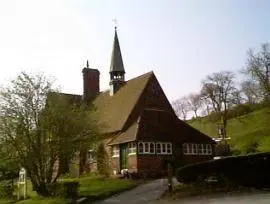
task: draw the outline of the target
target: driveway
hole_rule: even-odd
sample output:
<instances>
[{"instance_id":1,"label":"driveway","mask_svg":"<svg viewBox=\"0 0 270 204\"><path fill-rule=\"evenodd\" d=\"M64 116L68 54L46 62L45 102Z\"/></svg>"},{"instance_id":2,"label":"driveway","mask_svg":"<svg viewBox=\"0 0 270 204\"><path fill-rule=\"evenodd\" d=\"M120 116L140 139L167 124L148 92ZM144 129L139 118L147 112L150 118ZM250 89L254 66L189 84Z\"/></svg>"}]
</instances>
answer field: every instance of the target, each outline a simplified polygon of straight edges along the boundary
<instances>
[{"instance_id":1,"label":"driveway","mask_svg":"<svg viewBox=\"0 0 270 204\"><path fill-rule=\"evenodd\" d=\"M159 199L162 194L167 188L167 179L158 179L145 184L139 186L129 191L124 192L118 195L113 196L103 201L95 202L95 204L116 204L120 203L125 204L174 204L178 203L191 204L270 204L270 193L257 193L249 194L245 193L241 194L223 195L202 196L186 198L181 199L177 200L170 200ZM176 179L173 183L177 183Z\"/></svg>"},{"instance_id":2,"label":"driveway","mask_svg":"<svg viewBox=\"0 0 270 204\"><path fill-rule=\"evenodd\" d=\"M210 197L195 197L178 200L164 200L154 201L150 203L152 204L176 204L180 203L189 204L269 204L270 202L270 193L255 193L253 194L231 195Z\"/></svg>"},{"instance_id":3,"label":"driveway","mask_svg":"<svg viewBox=\"0 0 270 204\"><path fill-rule=\"evenodd\" d=\"M140 203L140 204L152 202L159 198L163 192L164 192L167 187L167 179L158 179L145 184L139 186L129 191L127 191L115 196L113 196L105 200L97 202L94 203L97 204L108 204L121 203L126 204L124 203L132 204L136 204Z\"/></svg>"}]
</instances>

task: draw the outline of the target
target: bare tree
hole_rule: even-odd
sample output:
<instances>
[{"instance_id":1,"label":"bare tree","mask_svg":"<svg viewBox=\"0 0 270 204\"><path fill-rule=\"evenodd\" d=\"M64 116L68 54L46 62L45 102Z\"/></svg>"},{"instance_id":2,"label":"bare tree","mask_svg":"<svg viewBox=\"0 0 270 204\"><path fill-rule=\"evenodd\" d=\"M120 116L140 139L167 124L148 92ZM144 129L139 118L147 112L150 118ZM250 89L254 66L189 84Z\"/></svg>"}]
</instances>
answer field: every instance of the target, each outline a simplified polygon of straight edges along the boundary
<instances>
[{"instance_id":1,"label":"bare tree","mask_svg":"<svg viewBox=\"0 0 270 204\"><path fill-rule=\"evenodd\" d=\"M183 118L181 119L186 120L187 114L189 110L189 106L188 102L187 97L181 97L183 98L176 99L176 100L172 102L172 106L174 109L178 117Z\"/></svg>"},{"instance_id":2,"label":"bare tree","mask_svg":"<svg viewBox=\"0 0 270 204\"><path fill-rule=\"evenodd\" d=\"M241 90L243 94L244 94L246 98L248 103L253 104L258 102L262 100L263 93L262 92L260 88L259 84L251 80L246 80L248 81L243 81L241 84Z\"/></svg>"},{"instance_id":3,"label":"bare tree","mask_svg":"<svg viewBox=\"0 0 270 204\"><path fill-rule=\"evenodd\" d=\"M189 96L188 94L187 101L189 105L189 108L193 111L194 111L195 116L197 119L197 113L198 109L202 106L201 95L199 94L190 94Z\"/></svg>"},{"instance_id":4,"label":"bare tree","mask_svg":"<svg viewBox=\"0 0 270 204\"><path fill-rule=\"evenodd\" d=\"M253 79L257 81L260 86L262 91L263 91L264 96L264 100L268 101L269 103L270 99L270 43L266 43L261 45L261 50L255 54L254 50L250 49L248 50L248 54L246 71Z\"/></svg>"},{"instance_id":5,"label":"bare tree","mask_svg":"<svg viewBox=\"0 0 270 204\"><path fill-rule=\"evenodd\" d=\"M205 80L203 80L201 93L202 97L206 100L210 100L214 109L216 113L220 115L220 119L222 123L223 129L223 136L226 137L227 118L227 114L229 106L233 103L234 97L236 90L234 83L234 79L235 77L233 73L228 71L222 71L224 72L214 73L212 74L207 76Z\"/></svg>"}]
</instances>

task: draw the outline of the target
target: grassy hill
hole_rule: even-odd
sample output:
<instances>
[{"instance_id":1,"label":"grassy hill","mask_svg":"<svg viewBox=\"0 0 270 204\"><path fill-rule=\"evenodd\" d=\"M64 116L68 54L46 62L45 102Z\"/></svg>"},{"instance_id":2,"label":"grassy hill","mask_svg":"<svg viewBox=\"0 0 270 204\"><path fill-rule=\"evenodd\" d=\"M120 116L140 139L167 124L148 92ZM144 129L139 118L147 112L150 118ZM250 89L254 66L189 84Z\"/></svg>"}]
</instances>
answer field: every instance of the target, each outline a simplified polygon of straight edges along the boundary
<instances>
[{"instance_id":1,"label":"grassy hill","mask_svg":"<svg viewBox=\"0 0 270 204\"><path fill-rule=\"evenodd\" d=\"M251 152L262 151L270 151L270 108L265 108L260 110L252 112L243 116L231 119L228 122L228 127L227 131L228 133L228 137L232 137L230 142L236 152L244 154ZM212 122L206 117L200 118L189 121L189 124L204 133L212 137L217 137L217 123Z\"/></svg>"}]
</instances>

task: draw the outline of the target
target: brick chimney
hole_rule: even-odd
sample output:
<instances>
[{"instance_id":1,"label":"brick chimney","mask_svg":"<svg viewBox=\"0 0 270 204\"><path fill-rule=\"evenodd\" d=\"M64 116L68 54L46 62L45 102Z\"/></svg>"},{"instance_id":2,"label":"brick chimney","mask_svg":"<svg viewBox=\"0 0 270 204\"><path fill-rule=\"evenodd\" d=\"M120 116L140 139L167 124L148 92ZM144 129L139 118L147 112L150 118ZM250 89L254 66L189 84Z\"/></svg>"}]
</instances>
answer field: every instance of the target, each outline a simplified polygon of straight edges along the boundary
<instances>
[{"instance_id":1,"label":"brick chimney","mask_svg":"<svg viewBox=\"0 0 270 204\"><path fill-rule=\"evenodd\" d=\"M97 69L93 69L89 68L89 64L87 60L87 66L82 70L83 76L83 100L89 101L90 100L97 96L100 90L99 87L99 77L100 73Z\"/></svg>"}]
</instances>

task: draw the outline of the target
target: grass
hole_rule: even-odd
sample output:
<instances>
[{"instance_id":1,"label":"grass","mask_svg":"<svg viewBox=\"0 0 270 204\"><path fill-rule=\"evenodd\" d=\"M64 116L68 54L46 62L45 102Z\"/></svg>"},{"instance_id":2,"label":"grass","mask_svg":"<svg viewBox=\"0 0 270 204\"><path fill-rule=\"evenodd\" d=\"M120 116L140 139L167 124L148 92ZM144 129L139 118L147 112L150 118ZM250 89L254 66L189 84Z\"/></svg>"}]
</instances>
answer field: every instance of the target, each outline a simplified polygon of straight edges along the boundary
<instances>
[{"instance_id":1,"label":"grass","mask_svg":"<svg viewBox=\"0 0 270 204\"><path fill-rule=\"evenodd\" d=\"M138 185L138 182L128 179L118 179L108 178L108 179L97 176L84 176L82 177L73 179L69 178L62 179L62 181L77 181L80 183L79 192L79 197L87 197L91 200L97 200L106 198L117 193L119 193L132 188ZM62 204L66 203L65 199L59 198L48 198L42 197L37 195L35 191L32 191L32 186L30 181L28 181L27 192L29 199L16 202L16 203L21 204ZM4 199L0 199L0 204L8 203L16 201L16 199L12 200Z\"/></svg>"},{"instance_id":2,"label":"grass","mask_svg":"<svg viewBox=\"0 0 270 204\"><path fill-rule=\"evenodd\" d=\"M258 110L240 117L234 118L229 120L228 123L227 134L231 139L230 143L237 149L242 153L248 153L248 148L252 147L252 145L259 145L264 142L265 138L270 138L270 108L263 108L265 109ZM217 123L210 122L206 117L204 118L200 118L190 121L189 124L204 133L212 137L217 137ZM270 152L270 145L269 150Z\"/></svg>"},{"instance_id":3,"label":"grass","mask_svg":"<svg viewBox=\"0 0 270 204\"><path fill-rule=\"evenodd\" d=\"M84 177L76 179L63 179L66 181L78 181L80 184L79 191L79 195L93 198L100 199L111 196L112 195L132 188L138 185L138 183L133 180L127 179L120 179L108 178L108 179L97 176L93 176L89 177Z\"/></svg>"}]
</instances>

